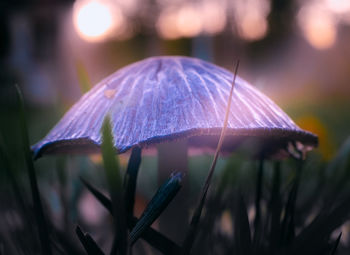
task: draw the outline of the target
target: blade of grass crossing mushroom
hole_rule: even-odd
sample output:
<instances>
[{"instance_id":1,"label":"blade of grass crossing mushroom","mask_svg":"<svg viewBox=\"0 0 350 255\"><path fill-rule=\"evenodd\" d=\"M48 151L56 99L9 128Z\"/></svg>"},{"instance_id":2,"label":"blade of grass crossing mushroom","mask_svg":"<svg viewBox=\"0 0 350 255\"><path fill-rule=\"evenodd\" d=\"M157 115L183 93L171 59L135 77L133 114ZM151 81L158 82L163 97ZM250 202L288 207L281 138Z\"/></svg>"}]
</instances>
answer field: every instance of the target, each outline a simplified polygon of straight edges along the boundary
<instances>
[{"instance_id":1,"label":"blade of grass crossing mushroom","mask_svg":"<svg viewBox=\"0 0 350 255\"><path fill-rule=\"evenodd\" d=\"M141 148L137 147L135 147L132 151L128 164L127 170L124 179L124 199L126 214L128 222L128 226L129 224L133 216L133 212L135 199L135 195L137 180L138 171L140 166L141 160Z\"/></svg>"},{"instance_id":2,"label":"blade of grass crossing mushroom","mask_svg":"<svg viewBox=\"0 0 350 255\"><path fill-rule=\"evenodd\" d=\"M146 228L140 237L150 244L151 246L160 251L164 254L168 254L170 250L173 251L173 254L180 254L180 247L175 243L171 240L162 234L150 227ZM107 197L86 181L82 178L80 178L82 182L87 188L104 207L113 215L112 203L108 197ZM130 228L132 228L138 223L139 219L133 216L130 222Z\"/></svg>"},{"instance_id":3,"label":"blade of grass crossing mushroom","mask_svg":"<svg viewBox=\"0 0 350 255\"><path fill-rule=\"evenodd\" d=\"M21 132L23 149L29 178L32 196L35 215L38 227L40 241L41 243L42 254L48 255L52 254L51 246L50 243L49 232L39 192L33 161L32 155L30 150L30 146L29 139L27 131L27 125L25 115L23 98L20 90L18 86L19 85L15 85L17 94L19 110L19 117Z\"/></svg>"},{"instance_id":4,"label":"blade of grass crossing mushroom","mask_svg":"<svg viewBox=\"0 0 350 255\"><path fill-rule=\"evenodd\" d=\"M189 254L191 250L196 233L201 214L205 201L206 197L210 184L212 176L214 172L219 153L220 152L227 127L229 114L231 105L233 92L236 78L239 65L239 61L236 62L235 69L233 79L227 106L224 121L224 125L222 129L217 147L215 152L213 161L210 168L207 178L201 192L200 198L197 206L192 217L189 228L186 235L183 245L183 249L182 254Z\"/></svg>"},{"instance_id":5,"label":"blade of grass crossing mushroom","mask_svg":"<svg viewBox=\"0 0 350 255\"><path fill-rule=\"evenodd\" d=\"M148 204L146 208L138 221L135 226L132 230L129 237L131 245L136 242L136 241L142 234L159 216L173 199L181 187L182 173L173 173L167 181L161 186Z\"/></svg>"},{"instance_id":6,"label":"blade of grass crossing mushroom","mask_svg":"<svg viewBox=\"0 0 350 255\"><path fill-rule=\"evenodd\" d=\"M125 210L122 193L122 180L119 167L119 163L114 146L114 141L111 129L110 118L107 114L107 116L104 120L101 132L102 132L102 144L101 148L102 150L103 162L110 194L111 198L114 215L114 221L115 235L111 251L111 254L119 254L123 255L127 254L127 227L126 223Z\"/></svg>"},{"instance_id":7,"label":"blade of grass crossing mushroom","mask_svg":"<svg viewBox=\"0 0 350 255\"><path fill-rule=\"evenodd\" d=\"M76 233L80 241L88 255L104 255L103 251L100 248L93 239L88 233L84 234L79 226L76 226Z\"/></svg>"}]
</instances>

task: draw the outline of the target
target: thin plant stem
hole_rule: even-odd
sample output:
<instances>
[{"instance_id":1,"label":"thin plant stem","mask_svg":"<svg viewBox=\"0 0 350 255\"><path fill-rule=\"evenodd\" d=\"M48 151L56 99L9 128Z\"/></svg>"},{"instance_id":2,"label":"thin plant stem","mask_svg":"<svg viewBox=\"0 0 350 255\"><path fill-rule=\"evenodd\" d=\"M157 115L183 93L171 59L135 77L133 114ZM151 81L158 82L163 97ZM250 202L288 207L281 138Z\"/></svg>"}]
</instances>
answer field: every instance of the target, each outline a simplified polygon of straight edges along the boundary
<instances>
[{"instance_id":1,"label":"thin plant stem","mask_svg":"<svg viewBox=\"0 0 350 255\"><path fill-rule=\"evenodd\" d=\"M199 221L201 216L201 214L205 201L206 197L211 181L215 168L219 153L221 149L226 132L228 121L229 114L231 106L233 91L239 65L239 61L237 61L236 65L229 97L224 121L224 125L222 129L218 144L215 153L214 158L212 163L207 177L201 193L199 201L191 220L188 232L184 241L183 248L183 254L189 254L191 250L197 230Z\"/></svg>"}]
</instances>

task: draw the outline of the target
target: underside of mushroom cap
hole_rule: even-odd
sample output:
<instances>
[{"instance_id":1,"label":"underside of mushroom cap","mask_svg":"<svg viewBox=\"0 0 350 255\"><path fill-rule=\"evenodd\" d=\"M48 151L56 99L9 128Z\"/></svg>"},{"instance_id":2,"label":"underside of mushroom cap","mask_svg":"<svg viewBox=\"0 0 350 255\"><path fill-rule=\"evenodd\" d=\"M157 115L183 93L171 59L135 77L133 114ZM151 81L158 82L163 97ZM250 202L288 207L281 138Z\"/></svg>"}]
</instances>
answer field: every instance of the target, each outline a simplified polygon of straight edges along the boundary
<instances>
[{"instance_id":1,"label":"underside of mushroom cap","mask_svg":"<svg viewBox=\"0 0 350 255\"><path fill-rule=\"evenodd\" d=\"M216 146L216 140L222 129L230 89L233 78L233 74L225 69L199 59L184 57L173 56L149 58L125 67L114 73L99 83L79 100L64 116L45 138L32 147L36 158L45 154L60 153L89 153L98 151L101 143L101 137L100 130L105 116L110 115L116 150L122 153L136 146L144 147L163 142L180 139L188 138L190 145L198 147L205 146L211 147ZM297 142L305 148L311 148L317 146L317 136L301 129L273 102L267 97L241 78L237 77L228 122L227 135L223 149L229 151L233 150L243 139L252 138L258 141L264 141L264 146L285 150L286 144Z\"/></svg>"}]
</instances>

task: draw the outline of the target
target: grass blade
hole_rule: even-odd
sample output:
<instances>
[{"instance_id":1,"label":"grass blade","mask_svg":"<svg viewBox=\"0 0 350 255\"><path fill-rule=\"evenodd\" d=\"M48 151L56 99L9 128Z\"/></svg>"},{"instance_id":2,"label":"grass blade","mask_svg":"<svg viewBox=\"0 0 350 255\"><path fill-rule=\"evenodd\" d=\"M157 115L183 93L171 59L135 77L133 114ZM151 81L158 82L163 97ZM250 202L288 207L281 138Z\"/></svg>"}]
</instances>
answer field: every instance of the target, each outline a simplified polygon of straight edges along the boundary
<instances>
[{"instance_id":1,"label":"grass blade","mask_svg":"<svg viewBox=\"0 0 350 255\"><path fill-rule=\"evenodd\" d=\"M135 200L135 195L137 180L138 171L141 163L141 148L137 147L135 147L132 151L128 164L127 170L124 179L124 202L126 207L125 209L128 222L130 222L133 217L133 213Z\"/></svg>"},{"instance_id":2,"label":"grass blade","mask_svg":"<svg viewBox=\"0 0 350 255\"><path fill-rule=\"evenodd\" d=\"M81 181L84 185L95 197L110 213L111 214L113 215L112 203L111 200L98 190L84 179L81 176L80 179Z\"/></svg>"},{"instance_id":3,"label":"grass blade","mask_svg":"<svg viewBox=\"0 0 350 255\"><path fill-rule=\"evenodd\" d=\"M169 254L169 251L173 251L173 254L180 254L180 247L175 243L171 240L162 234L150 227L146 228L140 237L150 244L153 247L165 254ZM112 203L108 197L107 197L86 181L82 178L80 178L82 182L87 188L104 207L113 215ZM135 217L133 217L130 222L129 228L133 228L135 226L139 219Z\"/></svg>"},{"instance_id":4,"label":"grass blade","mask_svg":"<svg viewBox=\"0 0 350 255\"><path fill-rule=\"evenodd\" d=\"M199 201L191 220L190 225L185 238L183 245L183 249L182 253L185 255L190 253L197 231L198 226L208 190L210 185L211 179L213 175L218 157L223 141L226 132L229 114L235 82L238 69L239 65L239 60L235 66L235 70L231 88L227 106L226 110L224 123L216 150L213 161L211 166L205 183L202 189Z\"/></svg>"},{"instance_id":5,"label":"grass blade","mask_svg":"<svg viewBox=\"0 0 350 255\"><path fill-rule=\"evenodd\" d=\"M150 227L146 228L140 236L143 239L149 244L164 254L173 254L175 255L180 254L181 250L180 246L179 246L174 242L156 230L149 226ZM133 217L132 222L132 226L135 226L139 220L135 217Z\"/></svg>"},{"instance_id":6,"label":"grass blade","mask_svg":"<svg viewBox=\"0 0 350 255\"><path fill-rule=\"evenodd\" d=\"M132 244L136 242L136 241L142 234L159 216L163 212L167 206L173 199L181 187L181 183L182 177L181 173L173 173L169 179L161 186L148 204L145 210L138 221L135 226L132 230L130 234L130 243Z\"/></svg>"},{"instance_id":7,"label":"grass blade","mask_svg":"<svg viewBox=\"0 0 350 255\"><path fill-rule=\"evenodd\" d=\"M251 235L249 222L248 218L247 209L242 195L240 193L239 195L236 204L234 216L234 234L236 250L237 254L250 254L251 252L250 247L251 249Z\"/></svg>"},{"instance_id":8,"label":"grass blade","mask_svg":"<svg viewBox=\"0 0 350 255\"><path fill-rule=\"evenodd\" d=\"M88 255L104 255L103 251L102 251L93 239L88 233L84 234L79 226L76 226L76 233L80 241Z\"/></svg>"},{"instance_id":9,"label":"grass blade","mask_svg":"<svg viewBox=\"0 0 350 255\"><path fill-rule=\"evenodd\" d=\"M254 237L253 242L255 246L255 248L257 248L260 238L260 231L261 211L261 205L260 205L262 194L262 190L264 166L264 160L263 155L259 161L258 172L256 184L256 189L255 206L255 210L254 229Z\"/></svg>"},{"instance_id":10,"label":"grass blade","mask_svg":"<svg viewBox=\"0 0 350 255\"><path fill-rule=\"evenodd\" d=\"M15 197L23 215L26 217L27 222L30 222L29 218L27 213L24 213L27 211L27 207L24 201L23 196L20 189L20 184L17 179L14 173L14 170L10 162L10 158L8 153L7 153L5 145L2 134L0 136L0 161L3 162L3 165L5 173L10 182L10 184L15 195Z\"/></svg>"},{"instance_id":11,"label":"grass blade","mask_svg":"<svg viewBox=\"0 0 350 255\"><path fill-rule=\"evenodd\" d=\"M281 175L280 162L276 162L274 169L273 177L271 194L271 198L269 206L270 212L269 214L270 218L270 237L269 235L270 240L269 242L270 246L269 251L270 249L270 254L274 254L277 252L278 246L278 239L280 238L280 234L281 228L280 219L282 208L282 203L280 194L281 180Z\"/></svg>"},{"instance_id":12,"label":"grass blade","mask_svg":"<svg viewBox=\"0 0 350 255\"><path fill-rule=\"evenodd\" d=\"M342 232L341 232L336 240L332 249L330 253L330 255L335 255L340 241L341 240Z\"/></svg>"},{"instance_id":13,"label":"grass blade","mask_svg":"<svg viewBox=\"0 0 350 255\"><path fill-rule=\"evenodd\" d=\"M311 254L309 253L317 254L325 249L319 244L323 244L334 230L343 224L349 218L350 214L350 198L349 196L332 211L323 212L315 218L315 220L305 229L298 235L293 244L288 250L290 254Z\"/></svg>"},{"instance_id":14,"label":"grass blade","mask_svg":"<svg viewBox=\"0 0 350 255\"><path fill-rule=\"evenodd\" d=\"M33 162L32 154L30 150L30 146L29 139L27 131L27 125L25 115L24 104L22 95L18 86L16 84L16 89L18 101L19 111L19 117L21 132L22 142L25 160L27 168L30 184L33 202L34 210L39 232L39 237L41 245L42 254L46 255L50 255L52 252L50 243L49 232L47 224L47 220L44 213L38 187L36 175Z\"/></svg>"},{"instance_id":15,"label":"grass blade","mask_svg":"<svg viewBox=\"0 0 350 255\"><path fill-rule=\"evenodd\" d=\"M282 223L281 238L281 245L285 245L289 243L294 239L295 235L295 209L296 201L298 193L299 185L301 176L302 166L302 160L298 160L298 166L296 170L296 174L294 182L291 190L289 194L287 203L285 211L285 215Z\"/></svg>"},{"instance_id":16,"label":"grass blade","mask_svg":"<svg viewBox=\"0 0 350 255\"><path fill-rule=\"evenodd\" d=\"M114 146L114 140L111 127L110 121L110 117L108 115L104 121L101 131L102 135L102 144L101 148L102 150L103 162L105 171L113 209L114 215L114 223L115 235L114 240L111 251L111 254L119 254L126 255L128 246L127 241L127 227L126 223L125 210L122 193L122 180L119 167L119 163Z\"/></svg>"}]
</instances>

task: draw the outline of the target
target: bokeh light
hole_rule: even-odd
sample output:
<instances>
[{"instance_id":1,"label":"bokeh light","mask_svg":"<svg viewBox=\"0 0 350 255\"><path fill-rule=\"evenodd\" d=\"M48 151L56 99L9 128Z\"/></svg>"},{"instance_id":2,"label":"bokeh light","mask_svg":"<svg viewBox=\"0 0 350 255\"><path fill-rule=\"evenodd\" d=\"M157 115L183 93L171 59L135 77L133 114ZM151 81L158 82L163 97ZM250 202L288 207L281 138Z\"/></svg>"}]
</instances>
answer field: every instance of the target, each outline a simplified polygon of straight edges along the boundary
<instances>
[{"instance_id":1,"label":"bokeh light","mask_svg":"<svg viewBox=\"0 0 350 255\"><path fill-rule=\"evenodd\" d=\"M350 12L350 1L348 0L325 0L325 3L330 10L336 13L342 14L345 13Z\"/></svg>"},{"instance_id":2,"label":"bokeh light","mask_svg":"<svg viewBox=\"0 0 350 255\"><path fill-rule=\"evenodd\" d=\"M193 6L189 4L187 4L180 8L180 9L177 16L177 27L183 37L193 37L197 35L201 32L202 26L202 24L200 14L197 9Z\"/></svg>"},{"instance_id":3,"label":"bokeh light","mask_svg":"<svg viewBox=\"0 0 350 255\"><path fill-rule=\"evenodd\" d=\"M260 0L249 0L245 1L243 0L233 1L233 11L234 15L233 30L237 30L240 37L248 41L254 41L259 40L265 37L268 31L268 26L267 17L270 12L270 1L266 0L258 1Z\"/></svg>"},{"instance_id":4,"label":"bokeh light","mask_svg":"<svg viewBox=\"0 0 350 255\"><path fill-rule=\"evenodd\" d=\"M166 39L174 39L182 37L195 37L201 34L208 35L214 35L223 31L226 25L226 16L225 5L212 1L204 1L200 4L186 3L176 6L164 7L160 14L156 24L156 28L160 36Z\"/></svg>"},{"instance_id":5,"label":"bokeh light","mask_svg":"<svg viewBox=\"0 0 350 255\"><path fill-rule=\"evenodd\" d=\"M74 6L73 15L74 26L78 33L80 37L87 41L92 42L96 42L103 41L110 38L114 36L119 32L122 31L125 26L125 20L121 11L118 6L107 1L97 0L84 0L82 1L77 1Z\"/></svg>"},{"instance_id":6,"label":"bokeh light","mask_svg":"<svg viewBox=\"0 0 350 255\"><path fill-rule=\"evenodd\" d=\"M201 10L200 10L202 21L202 27L203 31L205 34L214 35L219 33L223 31L226 25L227 20L226 15L226 5L224 2L219 4L217 2L213 1L206 1L202 3Z\"/></svg>"},{"instance_id":7,"label":"bokeh light","mask_svg":"<svg viewBox=\"0 0 350 255\"><path fill-rule=\"evenodd\" d=\"M298 14L298 20L300 27L301 27L305 37L310 44L317 49L325 49L330 48L334 44L336 40L337 30L337 24L335 18L330 11L322 6L314 4L309 6L303 6L300 10Z\"/></svg>"}]
</instances>

